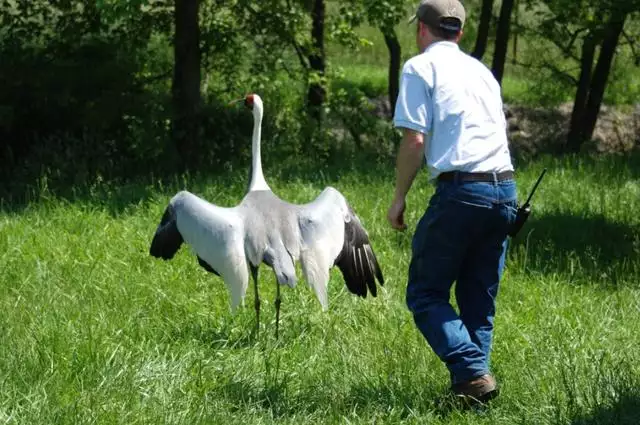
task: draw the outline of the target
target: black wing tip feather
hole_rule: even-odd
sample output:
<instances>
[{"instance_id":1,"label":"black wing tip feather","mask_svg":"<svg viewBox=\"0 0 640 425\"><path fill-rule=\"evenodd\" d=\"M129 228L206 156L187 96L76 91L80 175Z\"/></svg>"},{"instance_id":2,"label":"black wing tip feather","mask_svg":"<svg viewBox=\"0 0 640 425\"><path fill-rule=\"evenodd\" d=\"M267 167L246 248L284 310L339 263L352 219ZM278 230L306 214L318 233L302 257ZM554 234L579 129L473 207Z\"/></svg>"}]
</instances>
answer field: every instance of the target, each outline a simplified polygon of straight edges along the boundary
<instances>
[{"instance_id":1,"label":"black wing tip feather","mask_svg":"<svg viewBox=\"0 0 640 425\"><path fill-rule=\"evenodd\" d=\"M380 285L384 286L384 278L376 256L371 245L366 231L352 211L352 215L351 220L345 222L345 232L343 248L336 261L336 264L341 271L343 275L346 285L350 292L363 298L369 293L375 298L377 294L376 278Z\"/></svg>"},{"instance_id":2,"label":"black wing tip feather","mask_svg":"<svg viewBox=\"0 0 640 425\"><path fill-rule=\"evenodd\" d=\"M181 246L183 239L178 230L173 209L170 203L166 208L161 219L161 221L155 233L150 246L149 252L151 256L168 260L172 258Z\"/></svg>"},{"instance_id":3,"label":"black wing tip feather","mask_svg":"<svg viewBox=\"0 0 640 425\"><path fill-rule=\"evenodd\" d=\"M197 256L197 258L198 264L208 272L212 273L218 276L220 276L220 274L204 260L199 256Z\"/></svg>"}]
</instances>

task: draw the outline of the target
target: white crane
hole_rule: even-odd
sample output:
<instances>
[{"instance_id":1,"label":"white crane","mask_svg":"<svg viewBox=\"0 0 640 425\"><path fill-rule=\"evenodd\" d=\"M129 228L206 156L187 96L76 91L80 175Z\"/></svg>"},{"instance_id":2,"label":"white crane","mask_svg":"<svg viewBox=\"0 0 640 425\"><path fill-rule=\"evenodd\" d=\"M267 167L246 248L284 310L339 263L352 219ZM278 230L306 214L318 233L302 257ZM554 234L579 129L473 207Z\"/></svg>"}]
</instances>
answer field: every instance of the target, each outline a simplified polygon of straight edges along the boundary
<instances>
[{"instance_id":1,"label":"white crane","mask_svg":"<svg viewBox=\"0 0 640 425\"><path fill-rule=\"evenodd\" d=\"M297 205L283 201L272 192L263 175L260 150L263 107L261 98L256 94L249 94L243 99L245 105L252 110L254 118L252 145L252 171L248 192L237 206L229 208L215 205L187 191L180 191L169 202L153 237L150 248L150 255L167 260L172 258L185 241L195 253L199 264L208 271L221 277L230 293L232 312L244 301L248 283L250 270L254 283L256 319L256 330L259 330L260 302L258 291L258 268L262 262L271 267L276 275L276 339L278 334L280 299L280 284L293 288L297 283L295 262L300 261L305 280L313 290L324 311L328 309L327 290L331 268L335 265L340 269L349 292L365 298L369 291L373 297L377 295L376 278L381 286L385 282L375 254L370 244L367 232L343 195L333 187L326 187L315 200L307 204Z\"/></svg>"}]
</instances>

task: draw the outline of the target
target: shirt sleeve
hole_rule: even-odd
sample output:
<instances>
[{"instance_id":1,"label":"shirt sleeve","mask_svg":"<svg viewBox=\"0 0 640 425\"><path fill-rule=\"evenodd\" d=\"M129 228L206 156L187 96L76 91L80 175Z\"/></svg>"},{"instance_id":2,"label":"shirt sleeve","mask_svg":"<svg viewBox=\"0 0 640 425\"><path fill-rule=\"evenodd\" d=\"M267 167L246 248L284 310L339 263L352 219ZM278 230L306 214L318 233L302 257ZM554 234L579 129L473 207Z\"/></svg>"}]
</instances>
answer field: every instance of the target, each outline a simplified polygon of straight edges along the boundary
<instances>
[{"instance_id":1,"label":"shirt sleeve","mask_svg":"<svg viewBox=\"0 0 640 425\"><path fill-rule=\"evenodd\" d=\"M425 82L419 75L406 72L403 72L401 78L398 97L396 103L393 122L395 127L399 127L411 129L426 134L431 130L432 114L431 97Z\"/></svg>"}]
</instances>

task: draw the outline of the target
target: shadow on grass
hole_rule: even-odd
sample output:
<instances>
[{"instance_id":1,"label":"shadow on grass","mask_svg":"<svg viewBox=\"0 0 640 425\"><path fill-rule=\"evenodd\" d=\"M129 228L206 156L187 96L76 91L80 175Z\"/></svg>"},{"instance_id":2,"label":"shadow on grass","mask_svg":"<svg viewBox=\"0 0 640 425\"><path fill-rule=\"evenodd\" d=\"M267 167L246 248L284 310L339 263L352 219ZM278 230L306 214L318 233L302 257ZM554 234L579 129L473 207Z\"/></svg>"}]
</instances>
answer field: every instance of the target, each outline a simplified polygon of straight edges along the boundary
<instances>
[{"instance_id":1,"label":"shadow on grass","mask_svg":"<svg viewBox=\"0 0 640 425\"><path fill-rule=\"evenodd\" d=\"M580 216L557 213L549 213L530 219L516 238L512 240L511 253L523 268L548 273L566 273L587 278L592 281L598 281L615 285L619 280L627 277L629 273L638 273L637 259L639 252L640 228L625 223L613 222L600 215L588 216Z\"/></svg>"},{"instance_id":2,"label":"shadow on grass","mask_svg":"<svg viewBox=\"0 0 640 425\"><path fill-rule=\"evenodd\" d=\"M395 381L370 385L357 385L352 387L345 401L345 411L349 412L355 409L367 409L372 408L383 411L387 411L392 408L396 411L401 419L405 419L414 414L423 414L428 411L433 412L441 416L445 416L456 410L456 406L445 396L445 392L438 392L437 386L427 383L423 387Z\"/></svg>"},{"instance_id":3,"label":"shadow on grass","mask_svg":"<svg viewBox=\"0 0 640 425\"><path fill-rule=\"evenodd\" d=\"M640 394L622 394L618 400L608 405L598 407L588 415L576 417L572 420L571 425L637 425L640 421Z\"/></svg>"},{"instance_id":4,"label":"shadow on grass","mask_svg":"<svg viewBox=\"0 0 640 425\"><path fill-rule=\"evenodd\" d=\"M467 410L445 391L434 385L419 386L414 383L391 380L387 382L371 383L365 381L359 382L347 389L336 389L330 385L306 385L302 388L289 384L285 373L272 370L264 381L246 380L225 383L219 390L240 412L245 411L247 405L254 406L267 410L275 417L284 418L302 415L325 414L329 411L334 415L347 416L354 414L365 414L372 411L387 412L393 411L394 417L405 419L430 413L443 418Z\"/></svg>"},{"instance_id":5,"label":"shadow on grass","mask_svg":"<svg viewBox=\"0 0 640 425\"><path fill-rule=\"evenodd\" d=\"M184 173L174 173L162 175L148 175L131 178L104 180L100 178L77 185L70 186L63 182L50 181L44 178L37 182L26 183L16 182L0 188L0 211L12 214L18 214L33 206L44 204L51 201L59 201L84 204L94 208L104 209L114 216L121 214L144 203L157 196L169 198L178 191L184 189L200 194L218 190L222 192L221 198L239 201L246 192L251 171L249 162L224 169L205 169ZM323 162L311 157L301 158L290 161L264 163L263 168L268 182L287 183L294 181L311 183L319 188L335 183L346 176L369 182L373 180L390 179L393 174L393 163L387 158L374 158L368 153L360 153L350 157L344 157L332 162ZM216 203L215 199L210 201Z\"/></svg>"},{"instance_id":6,"label":"shadow on grass","mask_svg":"<svg viewBox=\"0 0 640 425\"><path fill-rule=\"evenodd\" d=\"M140 179L134 182L116 180L88 182L82 185L68 186L61 184L49 184L45 181L30 184L20 185L4 190L0 195L0 211L12 214L18 214L32 207L39 206L52 202L58 202L87 205L93 208L103 209L115 216L124 212L129 208L134 207L149 200L154 195L160 192L162 184L148 179ZM168 184L174 186L178 183L175 176Z\"/></svg>"},{"instance_id":7,"label":"shadow on grass","mask_svg":"<svg viewBox=\"0 0 640 425\"><path fill-rule=\"evenodd\" d=\"M227 399L233 403L239 413L246 411L246 405L256 406L262 409L269 410L276 417L281 417L292 416L299 413L303 409L295 408L295 401L288 396L286 384L279 382L268 383L262 386L258 386L255 382L238 381L240 382L229 382L216 391L221 391ZM309 411L309 406L305 409Z\"/></svg>"}]
</instances>

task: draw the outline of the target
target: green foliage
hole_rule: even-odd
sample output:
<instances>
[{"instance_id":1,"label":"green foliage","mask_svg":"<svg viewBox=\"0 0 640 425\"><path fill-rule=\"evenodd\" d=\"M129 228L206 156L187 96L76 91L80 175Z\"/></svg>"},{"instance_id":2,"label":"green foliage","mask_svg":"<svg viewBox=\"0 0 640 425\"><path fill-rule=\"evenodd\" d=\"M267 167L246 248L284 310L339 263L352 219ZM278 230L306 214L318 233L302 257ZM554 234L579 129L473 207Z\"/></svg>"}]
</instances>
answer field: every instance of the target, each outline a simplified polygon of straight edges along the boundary
<instances>
[{"instance_id":1,"label":"green foliage","mask_svg":"<svg viewBox=\"0 0 640 425\"><path fill-rule=\"evenodd\" d=\"M242 35L242 29L233 8L221 1L203 1L200 7L200 32L202 59L202 65L207 74L204 85L205 91L212 86L218 91L232 91L238 89L233 85L234 81L233 74L247 64L249 54L238 54L238 52L245 52L248 47L247 41Z\"/></svg>"},{"instance_id":2,"label":"green foliage","mask_svg":"<svg viewBox=\"0 0 640 425\"><path fill-rule=\"evenodd\" d=\"M553 90L548 89L555 86L559 89L558 94L565 90L560 87L571 88L577 84L582 45L587 37L593 38L597 44L602 39L608 20L611 15L620 11L640 11L637 2L621 2L616 0L602 1L585 0L577 1L553 0L525 2L524 12L529 14L523 26L523 33L529 45L520 55L526 57L526 67L535 68L537 72L527 78L532 82L539 80L542 84L549 79L555 80L554 84L544 86L545 97L560 101L565 96L553 96ZM636 36L630 35L622 42L618 50L605 95L605 102L609 104L630 104L640 93L636 81L640 73L634 62L638 64L636 51L639 47ZM632 35L637 27L637 16L632 15L626 22L625 30Z\"/></svg>"},{"instance_id":3,"label":"green foliage","mask_svg":"<svg viewBox=\"0 0 640 425\"><path fill-rule=\"evenodd\" d=\"M532 76L531 69L524 68L513 70L503 78L502 85L503 98L505 103L525 105L536 107L545 107L552 108L560 104L571 102L575 91L575 87L566 81L557 78L557 75L547 69L540 69Z\"/></svg>"},{"instance_id":4,"label":"green foliage","mask_svg":"<svg viewBox=\"0 0 640 425\"><path fill-rule=\"evenodd\" d=\"M0 109L3 113L0 122L0 138L7 141L0 153L5 164L23 163L22 170L32 168L41 173L40 166L46 164L56 172L62 172L72 179L81 179L86 172L93 173L97 170L123 172L123 167L108 168L129 156L138 157L163 148L158 142L158 133L163 131L163 121L155 118L164 114L162 99L153 97L146 89L148 74L144 72L145 65L150 70L146 48L152 33L152 21L158 24L164 10L145 9L143 4L116 2L95 4L77 1L55 2L31 1L15 1L2 4L0 15L4 28L0 40L0 56L4 57L0 65ZM142 130L148 138L143 144L136 138ZM76 169L69 170L69 164L75 164ZM13 171L9 165L3 171Z\"/></svg>"},{"instance_id":5,"label":"green foliage","mask_svg":"<svg viewBox=\"0 0 640 425\"><path fill-rule=\"evenodd\" d=\"M0 3L0 157L2 182L33 182L44 174L61 182L78 182L91 176L111 177L170 171L175 164L175 151L168 139L171 116L170 99L173 64L173 0L110 0L82 1L8 0ZM201 144L196 147L206 169L217 172L231 169L249 159L250 115L240 107L229 108L225 103L254 91L265 98L264 136L270 147L265 154L294 163L300 159L322 163L339 158L350 158L354 151L365 151L387 162L397 137L378 105L387 92L388 52L380 28L394 28L401 44L403 61L416 53L414 27L406 22L417 5L401 0L374 2L367 0L327 1L326 31L327 71L322 81L327 86L326 121L320 129L308 118L304 100L309 82L318 77L307 71L311 50L309 2L300 0L269 0L265 2L202 0L200 10L203 106ZM557 41L588 23L598 23L593 14L598 10L591 2L531 1L532 9L521 7L519 36L517 61L528 66L508 64L503 93L509 102L549 106L571 100L576 69L574 58L581 39L573 43L570 56L543 32L548 30ZM628 18L625 43L621 44L604 101L611 104L634 103L640 94L637 58L631 47L638 34L638 14ZM473 46L480 1L465 1L469 15L461 45L466 52ZM563 75L549 69L550 63Z\"/></svg>"},{"instance_id":6,"label":"green foliage","mask_svg":"<svg viewBox=\"0 0 640 425\"><path fill-rule=\"evenodd\" d=\"M640 98L640 57L636 51L635 55L630 49L622 47L619 51L614 60L614 64L605 95L605 103L612 105L633 105L637 103ZM630 42L634 42L638 38L632 38Z\"/></svg>"},{"instance_id":7,"label":"green foliage","mask_svg":"<svg viewBox=\"0 0 640 425\"><path fill-rule=\"evenodd\" d=\"M353 29L358 27L365 23L376 28L394 28L397 24L403 20L407 20L407 5L410 3L405 0L386 0L382 1L364 0L349 0L340 2L339 3L337 14L339 18L337 23L343 27Z\"/></svg>"}]
</instances>

